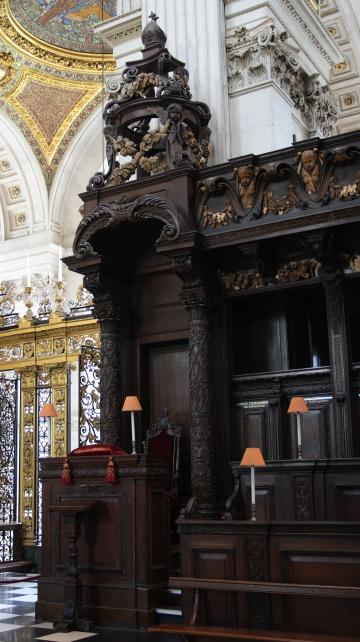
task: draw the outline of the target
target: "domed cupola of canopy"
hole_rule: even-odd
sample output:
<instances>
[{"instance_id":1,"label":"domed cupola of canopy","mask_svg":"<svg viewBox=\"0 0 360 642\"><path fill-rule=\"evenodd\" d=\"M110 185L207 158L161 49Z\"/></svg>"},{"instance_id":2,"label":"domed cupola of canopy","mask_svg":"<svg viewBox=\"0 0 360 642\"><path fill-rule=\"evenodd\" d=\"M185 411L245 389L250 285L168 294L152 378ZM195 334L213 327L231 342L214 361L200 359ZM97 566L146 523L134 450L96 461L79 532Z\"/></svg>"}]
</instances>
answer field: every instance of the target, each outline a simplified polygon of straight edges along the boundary
<instances>
[{"instance_id":1,"label":"domed cupola of canopy","mask_svg":"<svg viewBox=\"0 0 360 642\"><path fill-rule=\"evenodd\" d=\"M163 173L181 166L188 166L200 169L206 165L209 154L209 144L210 132L208 125L211 115L207 105L200 102L193 102L188 83L189 75L184 63L174 58L165 47L166 36L157 23L158 17L152 12L149 22L141 33L144 46L141 60L128 62L122 74L122 80L114 99L106 104L103 116L105 124L104 133L106 141L107 171L98 173L90 179L87 190L119 185L126 181L135 174L137 178Z\"/></svg>"}]
</instances>

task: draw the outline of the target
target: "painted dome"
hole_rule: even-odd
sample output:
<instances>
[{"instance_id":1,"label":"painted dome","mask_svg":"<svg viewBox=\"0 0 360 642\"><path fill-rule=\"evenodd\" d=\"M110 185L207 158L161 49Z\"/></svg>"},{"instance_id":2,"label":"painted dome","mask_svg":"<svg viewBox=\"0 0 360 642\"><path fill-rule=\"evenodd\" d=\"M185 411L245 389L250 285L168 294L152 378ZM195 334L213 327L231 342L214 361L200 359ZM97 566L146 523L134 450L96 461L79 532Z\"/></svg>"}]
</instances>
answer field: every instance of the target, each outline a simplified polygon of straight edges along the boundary
<instances>
[{"instance_id":1,"label":"painted dome","mask_svg":"<svg viewBox=\"0 0 360 642\"><path fill-rule=\"evenodd\" d=\"M57 47L87 53L102 53L102 47L100 39L94 35L93 30L95 25L116 15L116 0L8 0L9 11L20 27L39 39Z\"/></svg>"}]
</instances>

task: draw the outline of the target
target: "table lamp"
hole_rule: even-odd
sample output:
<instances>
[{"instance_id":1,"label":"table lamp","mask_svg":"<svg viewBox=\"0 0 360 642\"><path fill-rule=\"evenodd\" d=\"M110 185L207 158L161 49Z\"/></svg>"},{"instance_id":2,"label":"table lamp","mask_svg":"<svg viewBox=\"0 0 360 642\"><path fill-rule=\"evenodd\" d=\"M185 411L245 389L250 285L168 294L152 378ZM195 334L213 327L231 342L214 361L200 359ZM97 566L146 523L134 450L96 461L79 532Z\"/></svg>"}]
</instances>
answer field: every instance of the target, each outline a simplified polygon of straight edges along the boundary
<instances>
[{"instance_id":1,"label":"table lamp","mask_svg":"<svg viewBox=\"0 0 360 642\"><path fill-rule=\"evenodd\" d=\"M308 412L309 408L305 401L303 397L293 397L290 402L290 404L287 413L296 413L297 427L297 444L296 449L297 459L302 459L302 446L301 423L301 414Z\"/></svg>"},{"instance_id":2,"label":"table lamp","mask_svg":"<svg viewBox=\"0 0 360 642\"><path fill-rule=\"evenodd\" d=\"M255 466L266 466L263 456L260 449L251 447L252 448L246 448L245 452L240 463L240 466L250 467L251 471L251 521L256 521L256 511L255 488Z\"/></svg>"},{"instance_id":3,"label":"table lamp","mask_svg":"<svg viewBox=\"0 0 360 642\"><path fill-rule=\"evenodd\" d=\"M53 403L44 403L39 413L39 417L47 417L51 418L59 416L58 415L58 413Z\"/></svg>"},{"instance_id":4,"label":"table lamp","mask_svg":"<svg viewBox=\"0 0 360 642\"><path fill-rule=\"evenodd\" d=\"M142 411L142 408L140 402L137 396L126 396L122 409L123 412L131 412L131 419L132 441L132 455L137 454L136 449L135 426L134 412Z\"/></svg>"}]
</instances>

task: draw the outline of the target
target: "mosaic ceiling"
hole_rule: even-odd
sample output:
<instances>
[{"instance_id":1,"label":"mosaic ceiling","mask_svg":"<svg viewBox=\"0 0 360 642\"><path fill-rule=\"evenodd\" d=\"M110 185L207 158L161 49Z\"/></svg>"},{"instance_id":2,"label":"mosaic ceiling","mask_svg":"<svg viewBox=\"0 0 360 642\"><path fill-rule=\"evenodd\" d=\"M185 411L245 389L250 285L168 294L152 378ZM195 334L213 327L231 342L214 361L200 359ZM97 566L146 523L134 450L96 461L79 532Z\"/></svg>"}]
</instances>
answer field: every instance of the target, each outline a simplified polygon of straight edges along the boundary
<instances>
[{"instance_id":1,"label":"mosaic ceiling","mask_svg":"<svg viewBox=\"0 0 360 642\"><path fill-rule=\"evenodd\" d=\"M114 15L116 0L104 0L103 9L101 0L0 0L0 107L21 130L37 156L47 183L50 187L62 157L80 126L102 100L102 73L114 69L115 64L111 54L104 54L100 43L93 34L93 25Z\"/></svg>"},{"instance_id":2,"label":"mosaic ceiling","mask_svg":"<svg viewBox=\"0 0 360 642\"><path fill-rule=\"evenodd\" d=\"M23 29L43 41L61 48L85 52L101 53L102 49L101 41L94 35L93 28L99 22L110 18L116 15L116 0L9 0L8 4L11 15Z\"/></svg>"}]
</instances>

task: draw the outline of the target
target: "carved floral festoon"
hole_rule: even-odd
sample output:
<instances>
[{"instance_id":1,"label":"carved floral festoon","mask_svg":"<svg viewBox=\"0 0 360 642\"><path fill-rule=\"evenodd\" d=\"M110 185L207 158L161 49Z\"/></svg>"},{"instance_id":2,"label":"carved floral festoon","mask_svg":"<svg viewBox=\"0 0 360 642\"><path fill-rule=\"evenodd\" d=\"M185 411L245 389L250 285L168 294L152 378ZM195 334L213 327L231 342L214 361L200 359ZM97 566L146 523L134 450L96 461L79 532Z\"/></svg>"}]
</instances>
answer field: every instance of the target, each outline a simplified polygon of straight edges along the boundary
<instances>
[{"instance_id":1,"label":"carved floral festoon","mask_svg":"<svg viewBox=\"0 0 360 642\"><path fill-rule=\"evenodd\" d=\"M104 131L106 143L107 171L98 173L90 179L87 189L90 190L123 183L137 172L137 176L157 174L184 165L201 168L206 165L209 154L210 130L207 126L211 116L210 112L206 104L192 101L188 81L188 73L181 61L175 59L165 47L166 36L157 23L157 16L152 13L148 24L142 34L142 40L145 47L142 52L144 59L128 63L122 74L122 81L114 83L110 88L112 99L105 107L103 116L105 124Z\"/></svg>"},{"instance_id":2,"label":"carved floral festoon","mask_svg":"<svg viewBox=\"0 0 360 642\"><path fill-rule=\"evenodd\" d=\"M283 216L294 210L311 210L320 208L333 199L352 200L360 197L360 170L355 170L353 182L349 184L339 184L336 174L337 169L360 161L360 148L353 147L322 152L315 147L300 151L291 162L280 162L265 166L241 165L233 168L233 180L225 176L215 176L198 182L196 213L197 222L200 229L208 227L218 228L233 223L245 223L268 215ZM216 201L217 208L211 205ZM222 199L222 205L217 205Z\"/></svg>"}]
</instances>

